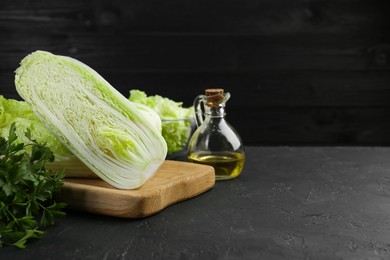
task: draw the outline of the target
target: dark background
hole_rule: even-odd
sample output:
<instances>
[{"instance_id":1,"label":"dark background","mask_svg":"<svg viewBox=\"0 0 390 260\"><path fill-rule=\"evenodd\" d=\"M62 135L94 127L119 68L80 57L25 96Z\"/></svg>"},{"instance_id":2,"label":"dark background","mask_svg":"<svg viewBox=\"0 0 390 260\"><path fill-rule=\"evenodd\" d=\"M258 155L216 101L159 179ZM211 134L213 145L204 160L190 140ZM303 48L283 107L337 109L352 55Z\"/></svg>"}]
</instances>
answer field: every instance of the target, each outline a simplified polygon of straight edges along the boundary
<instances>
[{"instance_id":1,"label":"dark background","mask_svg":"<svg viewBox=\"0 0 390 260\"><path fill-rule=\"evenodd\" d=\"M0 94L8 98L20 99L13 84L14 72L22 58L31 52L39 49L74 57L92 67L124 95L128 97L129 89L140 89L151 95L158 94L183 102L185 106L191 106L194 98L206 88L223 88L233 95L227 106L227 120L238 130L246 145L390 145L390 11L385 0L175 0L91 1L75 0L59 1L43 0L25 1L0 1Z\"/></svg>"}]
</instances>

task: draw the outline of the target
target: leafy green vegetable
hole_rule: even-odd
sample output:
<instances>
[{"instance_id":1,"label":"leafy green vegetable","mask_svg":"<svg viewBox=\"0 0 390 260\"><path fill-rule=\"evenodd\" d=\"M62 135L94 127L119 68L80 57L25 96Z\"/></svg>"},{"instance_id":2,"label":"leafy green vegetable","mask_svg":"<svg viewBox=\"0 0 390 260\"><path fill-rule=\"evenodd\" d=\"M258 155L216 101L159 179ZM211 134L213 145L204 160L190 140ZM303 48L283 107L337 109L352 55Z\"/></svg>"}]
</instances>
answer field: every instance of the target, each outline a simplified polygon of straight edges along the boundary
<instances>
[{"instance_id":1,"label":"leafy green vegetable","mask_svg":"<svg viewBox=\"0 0 390 260\"><path fill-rule=\"evenodd\" d=\"M56 55L43 51L36 51L25 57L21 62L21 66L16 70L15 81L16 88L20 96L29 104L36 115L55 136L75 155L98 176L115 187L123 189L134 189L139 187L153 176L165 159L167 152L167 145L161 134L161 121L156 112L144 105L132 102L123 96L94 70L78 60L68 57Z\"/></svg>"},{"instance_id":2,"label":"leafy green vegetable","mask_svg":"<svg viewBox=\"0 0 390 260\"><path fill-rule=\"evenodd\" d=\"M176 102L166 97L163 97L159 95L149 96L144 92L139 90L131 90L129 98L130 101L139 103L147 106L151 108L159 115L162 120L162 134L168 146L168 155L181 150L186 144L191 133L191 124L192 126L194 116L193 107L184 108L182 102Z\"/></svg>"},{"instance_id":3,"label":"leafy green vegetable","mask_svg":"<svg viewBox=\"0 0 390 260\"><path fill-rule=\"evenodd\" d=\"M56 138L34 114L27 102L11 99L7 99L0 95L0 137L8 138L9 130L12 124L16 125L16 132L18 136L14 143L28 143L29 139L23 134L26 130L30 131L32 139L36 140L37 143L43 143L55 154L55 161L46 165L47 168L56 171L64 169L66 170L66 175L74 177L96 177L96 175L89 171L87 167L72 153ZM26 147L26 152L31 154L31 147ZM81 171L80 169L85 169Z\"/></svg>"},{"instance_id":4,"label":"leafy green vegetable","mask_svg":"<svg viewBox=\"0 0 390 260\"><path fill-rule=\"evenodd\" d=\"M20 101L12 99L7 99L0 95L0 137L7 138L12 123L16 125L16 133L19 137L14 142L27 142L30 140L23 134L28 128L31 133L32 139L36 140L39 143L44 143L55 155L56 162L57 161L74 157L74 155L54 136L34 114L33 110L30 108L29 104L24 101Z\"/></svg>"},{"instance_id":5,"label":"leafy green vegetable","mask_svg":"<svg viewBox=\"0 0 390 260\"><path fill-rule=\"evenodd\" d=\"M54 156L49 148L31 139L31 130L27 129L23 138L27 139L29 143L23 143L19 141L15 122L9 128L8 138L0 137L0 246L11 245L21 248L26 247L26 242L33 238L39 238L46 233L40 229L54 224L56 218L66 215L62 210L67 204L55 202L54 195L59 192L63 183L64 172L55 173L45 169L45 164L54 161ZM25 150L30 147L30 154Z\"/></svg>"}]
</instances>

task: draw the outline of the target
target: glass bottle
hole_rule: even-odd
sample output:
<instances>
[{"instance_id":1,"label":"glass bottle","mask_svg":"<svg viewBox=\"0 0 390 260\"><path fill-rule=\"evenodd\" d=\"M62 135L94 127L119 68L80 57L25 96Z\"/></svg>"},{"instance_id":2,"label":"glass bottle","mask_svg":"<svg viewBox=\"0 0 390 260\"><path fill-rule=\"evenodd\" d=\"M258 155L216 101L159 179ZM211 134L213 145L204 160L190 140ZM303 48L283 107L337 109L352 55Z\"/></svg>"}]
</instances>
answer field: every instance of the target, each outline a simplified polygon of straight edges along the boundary
<instances>
[{"instance_id":1,"label":"glass bottle","mask_svg":"<svg viewBox=\"0 0 390 260\"><path fill-rule=\"evenodd\" d=\"M244 164L245 158L244 147L241 138L233 127L225 120L225 106L230 97L230 93L224 93L224 89L205 89L205 95L198 95L194 100L195 118L197 128L191 137L189 142L187 154L188 160L191 162L210 165L214 167L215 171L216 180L222 180L231 179L237 177L241 174Z\"/></svg>"}]
</instances>

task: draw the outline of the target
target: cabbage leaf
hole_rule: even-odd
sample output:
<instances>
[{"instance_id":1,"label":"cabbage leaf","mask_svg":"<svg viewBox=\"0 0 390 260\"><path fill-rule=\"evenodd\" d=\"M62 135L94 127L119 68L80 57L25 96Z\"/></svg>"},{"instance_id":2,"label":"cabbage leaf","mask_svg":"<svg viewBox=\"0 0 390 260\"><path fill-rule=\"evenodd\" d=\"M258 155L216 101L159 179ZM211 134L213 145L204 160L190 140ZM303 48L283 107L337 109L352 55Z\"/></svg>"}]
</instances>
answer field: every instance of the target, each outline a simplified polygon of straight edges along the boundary
<instances>
[{"instance_id":1,"label":"cabbage leaf","mask_svg":"<svg viewBox=\"0 0 390 260\"><path fill-rule=\"evenodd\" d=\"M44 144L55 154L55 160L57 161L70 159L74 156L40 121L34 114L34 113L27 102L13 99L8 99L1 95L0 96L0 137L7 138L12 124L15 123L16 128L15 130L18 137L15 143L28 143L30 141L24 133L29 129L31 132L31 139L35 140L37 143Z\"/></svg>"},{"instance_id":2,"label":"cabbage leaf","mask_svg":"<svg viewBox=\"0 0 390 260\"><path fill-rule=\"evenodd\" d=\"M130 90L129 100L138 103L145 105L153 109L160 117L162 121L162 134L168 146L168 156L183 149L188 142L191 132L191 128L193 123L194 113L193 107L183 107L183 102L177 102L169 98L158 95L149 96L143 91L136 89Z\"/></svg>"}]
</instances>

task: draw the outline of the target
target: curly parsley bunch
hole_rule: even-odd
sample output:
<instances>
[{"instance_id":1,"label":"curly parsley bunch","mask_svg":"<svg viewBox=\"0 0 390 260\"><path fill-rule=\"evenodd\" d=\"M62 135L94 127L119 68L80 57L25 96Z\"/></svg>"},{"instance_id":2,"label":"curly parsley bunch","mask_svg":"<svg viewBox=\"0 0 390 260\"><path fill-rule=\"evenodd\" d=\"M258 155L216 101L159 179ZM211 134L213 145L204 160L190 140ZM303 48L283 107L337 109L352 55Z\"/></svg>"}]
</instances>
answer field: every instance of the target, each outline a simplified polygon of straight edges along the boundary
<instances>
[{"instance_id":1,"label":"curly parsley bunch","mask_svg":"<svg viewBox=\"0 0 390 260\"><path fill-rule=\"evenodd\" d=\"M54 224L55 219L66 214L61 210L67 205L64 203L59 203L55 201L55 194L59 193L63 184L64 172L53 173L52 171L45 169L45 164L54 161L54 155L48 147L31 139L31 133L30 128L26 130L25 135L28 139L30 143L23 143L17 142L16 126L13 123L9 131L8 139L0 137L0 247L7 245L12 245L21 248L26 248L26 243L29 239L42 237L45 233L42 229Z\"/></svg>"}]
</instances>

